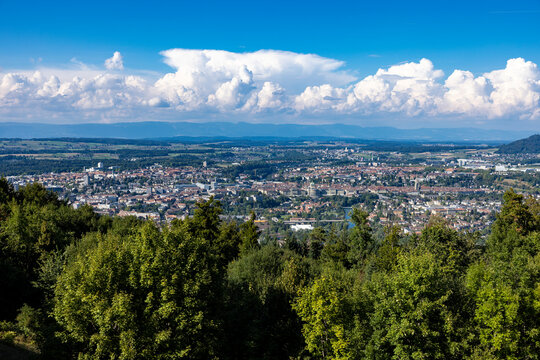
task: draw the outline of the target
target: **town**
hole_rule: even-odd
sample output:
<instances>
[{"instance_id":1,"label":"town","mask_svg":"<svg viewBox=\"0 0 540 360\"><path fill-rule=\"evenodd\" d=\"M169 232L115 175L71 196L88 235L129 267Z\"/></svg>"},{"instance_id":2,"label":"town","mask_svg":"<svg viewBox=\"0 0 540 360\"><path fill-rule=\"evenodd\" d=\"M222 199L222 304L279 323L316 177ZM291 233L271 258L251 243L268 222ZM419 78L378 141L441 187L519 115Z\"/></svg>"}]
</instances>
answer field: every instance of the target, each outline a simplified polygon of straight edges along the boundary
<instances>
[{"instance_id":1,"label":"town","mask_svg":"<svg viewBox=\"0 0 540 360\"><path fill-rule=\"evenodd\" d=\"M163 144L158 144L147 151L152 157L144 157L144 151L132 149L140 159L131 156L129 149L125 151L128 164L120 158L99 151L116 151L109 148L95 150L87 162L90 166L78 170L7 176L15 188L37 181L67 200L76 208L87 204L100 214L146 218L161 223L192 215L196 203L211 197L221 201L224 211L223 218L242 222L253 214L263 237L282 239L287 233L308 231L318 227L348 227L348 213L352 207L360 207L367 211L373 228L382 232L388 225L398 225L406 233L418 233L435 215L446 219L450 225L459 230L484 232L488 229L501 205L502 193L510 188L539 197L540 168L538 155L517 154L500 154L493 145L413 144L405 148L391 144L312 140L289 142L241 142L227 141L198 144L169 144L163 158ZM174 159L183 159L180 148L198 156L191 158L190 164L181 165L169 162L171 151L180 152ZM73 152L74 143L69 143L69 151ZM143 159L148 165L136 166ZM157 145L162 152L155 156Z\"/></svg>"}]
</instances>

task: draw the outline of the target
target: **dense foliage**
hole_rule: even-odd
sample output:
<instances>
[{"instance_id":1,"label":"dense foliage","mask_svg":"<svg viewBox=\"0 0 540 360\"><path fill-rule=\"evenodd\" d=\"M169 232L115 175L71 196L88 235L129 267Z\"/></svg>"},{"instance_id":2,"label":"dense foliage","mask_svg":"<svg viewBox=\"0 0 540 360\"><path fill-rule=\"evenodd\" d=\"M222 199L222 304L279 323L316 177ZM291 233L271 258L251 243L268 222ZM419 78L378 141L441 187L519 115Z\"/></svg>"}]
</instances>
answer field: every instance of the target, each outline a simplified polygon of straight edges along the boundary
<instances>
[{"instance_id":1,"label":"dense foliage","mask_svg":"<svg viewBox=\"0 0 540 360\"><path fill-rule=\"evenodd\" d=\"M133 218L98 217L89 207L74 209L38 184L29 185L16 191L3 178L0 182L0 338L3 343L24 344L42 358L119 359L419 359L540 359L540 202L509 191L504 196L504 204L487 238L456 231L435 217L420 234L403 234L398 227L388 228L383 239L376 238L363 210L354 209L351 214L352 229L314 229L303 242L288 238L282 243L267 240L262 246L254 216L243 224L221 222L221 204L213 199L199 204L194 217L161 227Z\"/></svg>"}]
</instances>

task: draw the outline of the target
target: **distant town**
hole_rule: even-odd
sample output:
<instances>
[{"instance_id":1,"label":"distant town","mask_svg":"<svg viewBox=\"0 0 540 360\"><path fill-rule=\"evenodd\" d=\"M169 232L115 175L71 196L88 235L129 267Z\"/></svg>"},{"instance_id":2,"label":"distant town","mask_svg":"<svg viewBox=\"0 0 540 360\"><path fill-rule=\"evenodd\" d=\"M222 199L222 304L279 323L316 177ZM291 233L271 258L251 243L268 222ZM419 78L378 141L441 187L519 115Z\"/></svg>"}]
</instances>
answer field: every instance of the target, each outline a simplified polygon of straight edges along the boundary
<instances>
[{"instance_id":1,"label":"distant town","mask_svg":"<svg viewBox=\"0 0 540 360\"><path fill-rule=\"evenodd\" d=\"M501 205L502 193L509 188L539 197L540 160L536 154L500 154L495 147L486 145L464 146L449 144L415 144L401 150L393 148L395 144L366 144L343 141L307 141L266 143L227 141L223 142L169 145L163 157L164 144L149 144L146 158L141 150L133 149L134 157L129 157L130 151L123 148L124 158L114 155L119 149L110 150L111 144L95 144L86 166L76 170L7 176L15 188L37 181L68 200L74 208L90 204L98 213L119 216L133 216L161 223L192 215L196 203L212 197L222 202L224 218L242 222L253 214L263 237L282 239L287 233L309 231L316 227L348 226L348 213L352 207L361 207L368 211L375 229L382 231L389 225L399 225L405 233L418 233L434 215L445 218L455 229L484 231L492 224ZM170 161L172 151L180 152L173 159L183 159L182 150L198 156L189 157L191 164L182 165ZM79 159L82 155L77 148L82 141L62 144ZM69 155L55 159L69 163ZM143 160L149 165L137 166ZM101 155L104 160L96 161Z\"/></svg>"}]
</instances>

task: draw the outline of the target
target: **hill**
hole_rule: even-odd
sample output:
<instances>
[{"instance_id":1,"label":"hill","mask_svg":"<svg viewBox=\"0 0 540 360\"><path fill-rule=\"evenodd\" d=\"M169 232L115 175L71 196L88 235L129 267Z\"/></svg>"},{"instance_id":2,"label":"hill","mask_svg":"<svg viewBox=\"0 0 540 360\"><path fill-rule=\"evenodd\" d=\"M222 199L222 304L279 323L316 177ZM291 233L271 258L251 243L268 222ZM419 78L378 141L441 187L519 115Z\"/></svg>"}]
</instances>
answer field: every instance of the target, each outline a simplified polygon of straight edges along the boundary
<instances>
[{"instance_id":1,"label":"hill","mask_svg":"<svg viewBox=\"0 0 540 360\"><path fill-rule=\"evenodd\" d=\"M518 140L505 145L500 146L498 152L505 154L528 153L540 153L540 134L536 134L531 136L527 138Z\"/></svg>"}]
</instances>

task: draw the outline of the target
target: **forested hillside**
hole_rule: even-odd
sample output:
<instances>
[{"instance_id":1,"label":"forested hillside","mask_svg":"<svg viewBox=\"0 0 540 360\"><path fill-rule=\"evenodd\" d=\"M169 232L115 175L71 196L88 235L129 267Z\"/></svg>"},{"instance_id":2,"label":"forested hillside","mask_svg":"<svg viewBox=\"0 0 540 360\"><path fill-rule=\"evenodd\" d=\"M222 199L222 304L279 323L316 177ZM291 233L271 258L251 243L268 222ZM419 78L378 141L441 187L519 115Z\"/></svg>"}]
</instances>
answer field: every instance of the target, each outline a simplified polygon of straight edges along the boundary
<instances>
[{"instance_id":1,"label":"forested hillside","mask_svg":"<svg viewBox=\"0 0 540 360\"><path fill-rule=\"evenodd\" d=\"M61 359L469 359L540 359L540 203L510 191L504 195L504 204L487 238L456 231L437 217L418 235L404 235L398 227L389 227L383 240L375 239L364 211L355 208L351 220L356 225L327 231L316 227L305 242L289 237L282 246L270 241L261 245L254 219L241 224L220 221L221 204L213 200L199 204L194 217L159 228L153 223L130 218L99 217L90 207L74 209L38 184L29 185L16 191L3 178L0 182L0 325L0 359L16 347L26 349L26 358Z\"/></svg>"},{"instance_id":2,"label":"forested hillside","mask_svg":"<svg viewBox=\"0 0 540 360\"><path fill-rule=\"evenodd\" d=\"M500 145L498 152L504 154L521 154L526 153L535 154L540 153L540 135L536 134L531 136L527 138L518 140L505 145Z\"/></svg>"}]
</instances>

